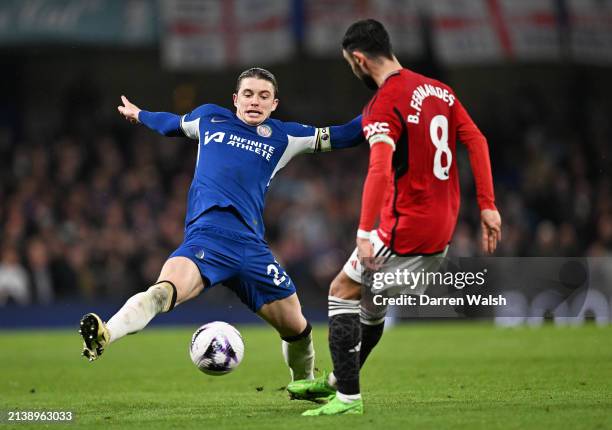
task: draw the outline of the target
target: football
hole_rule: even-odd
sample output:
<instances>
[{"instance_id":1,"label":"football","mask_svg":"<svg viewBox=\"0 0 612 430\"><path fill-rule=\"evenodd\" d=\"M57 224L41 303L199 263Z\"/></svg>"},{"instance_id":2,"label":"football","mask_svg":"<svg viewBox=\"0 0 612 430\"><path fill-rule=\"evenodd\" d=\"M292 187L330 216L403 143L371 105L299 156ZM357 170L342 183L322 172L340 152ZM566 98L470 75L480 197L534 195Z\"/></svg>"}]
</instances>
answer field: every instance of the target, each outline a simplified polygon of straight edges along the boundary
<instances>
[{"instance_id":1,"label":"football","mask_svg":"<svg viewBox=\"0 0 612 430\"><path fill-rule=\"evenodd\" d=\"M230 324L224 322L216 321L201 326L193 334L190 346L190 355L193 363L203 372L209 375L217 376L226 374L234 370L241 363L244 353L244 344L240 332Z\"/></svg>"}]
</instances>

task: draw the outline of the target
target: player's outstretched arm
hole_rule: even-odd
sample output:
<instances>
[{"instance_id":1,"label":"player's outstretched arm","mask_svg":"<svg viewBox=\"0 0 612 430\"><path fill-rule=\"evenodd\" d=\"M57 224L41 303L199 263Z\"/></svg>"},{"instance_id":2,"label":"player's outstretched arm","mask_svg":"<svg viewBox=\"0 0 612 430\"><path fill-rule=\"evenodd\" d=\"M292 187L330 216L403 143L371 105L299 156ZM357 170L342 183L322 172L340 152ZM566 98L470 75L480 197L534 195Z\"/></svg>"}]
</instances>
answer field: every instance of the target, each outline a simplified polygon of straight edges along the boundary
<instances>
[{"instance_id":1,"label":"player's outstretched arm","mask_svg":"<svg viewBox=\"0 0 612 430\"><path fill-rule=\"evenodd\" d=\"M121 98L123 105L118 106L119 112L129 121L133 123L141 123L153 130L165 136L181 136L183 135L180 124L180 116L166 112L151 112L143 110L139 108L128 100L123 94Z\"/></svg>"},{"instance_id":2,"label":"player's outstretched arm","mask_svg":"<svg viewBox=\"0 0 612 430\"><path fill-rule=\"evenodd\" d=\"M354 147L359 145L365 141L362 131L361 123L362 117L359 115L348 123L338 126L333 126L329 127L330 131L330 149L334 150Z\"/></svg>"},{"instance_id":3,"label":"player's outstretched arm","mask_svg":"<svg viewBox=\"0 0 612 430\"><path fill-rule=\"evenodd\" d=\"M358 145L365 141L362 133L361 126L361 115L343 125L319 128L309 125L293 122L287 122L283 124L290 141L289 159L296 155L303 153L313 153L326 152L337 149L350 148Z\"/></svg>"}]
</instances>

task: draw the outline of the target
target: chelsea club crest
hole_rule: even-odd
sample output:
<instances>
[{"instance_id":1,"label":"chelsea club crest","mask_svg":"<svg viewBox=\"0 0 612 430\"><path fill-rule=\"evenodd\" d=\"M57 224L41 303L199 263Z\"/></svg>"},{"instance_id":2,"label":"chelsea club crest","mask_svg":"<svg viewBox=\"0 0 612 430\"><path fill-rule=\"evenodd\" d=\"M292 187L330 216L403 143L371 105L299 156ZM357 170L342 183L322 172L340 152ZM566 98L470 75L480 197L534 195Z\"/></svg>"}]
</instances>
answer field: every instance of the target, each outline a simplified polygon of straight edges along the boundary
<instances>
[{"instance_id":1,"label":"chelsea club crest","mask_svg":"<svg viewBox=\"0 0 612 430\"><path fill-rule=\"evenodd\" d=\"M257 127L257 134L265 138L267 138L271 136L272 132L271 128L267 125L263 124Z\"/></svg>"}]
</instances>

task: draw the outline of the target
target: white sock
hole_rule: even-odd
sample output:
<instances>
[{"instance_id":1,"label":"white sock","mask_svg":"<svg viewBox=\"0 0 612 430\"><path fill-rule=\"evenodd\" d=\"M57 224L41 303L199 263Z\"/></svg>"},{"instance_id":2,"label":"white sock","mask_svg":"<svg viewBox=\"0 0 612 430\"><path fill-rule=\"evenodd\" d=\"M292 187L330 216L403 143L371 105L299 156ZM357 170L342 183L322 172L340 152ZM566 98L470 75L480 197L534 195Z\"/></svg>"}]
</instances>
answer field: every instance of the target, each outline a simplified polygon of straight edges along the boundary
<instances>
[{"instance_id":1,"label":"white sock","mask_svg":"<svg viewBox=\"0 0 612 430\"><path fill-rule=\"evenodd\" d=\"M345 403L350 403L354 401L359 400L361 399L361 395L360 393L351 395L347 395L342 393L338 391L336 394L336 398Z\"/></svg>"},{"instance_id":2,"label":"white sock","mask_svg":"<svg viewBox=\"0 0 612 430\"><path fill-rule=\"evenodd\" d=\"M110 334L110 344L128 334L136 333L141 330L160 312L169 310L172 298L172 288L171 284L164 282L150 287L147 291L138 293L130 298L123 306L106 324L106 326Z\"/></svg>"},{"instance_id":3,"label":"white sock","mask_svg":"<svg viewBox=\"0 0 612 430\"><path fill-rule=\"evenodd\" d=\"M315 354L312 339L312 335L310 332L307 337L291 342L282 341L282 350L285 361L289 367L292 381L303 379L314 379L314 362Z\"/></svg>"}]
</instances>

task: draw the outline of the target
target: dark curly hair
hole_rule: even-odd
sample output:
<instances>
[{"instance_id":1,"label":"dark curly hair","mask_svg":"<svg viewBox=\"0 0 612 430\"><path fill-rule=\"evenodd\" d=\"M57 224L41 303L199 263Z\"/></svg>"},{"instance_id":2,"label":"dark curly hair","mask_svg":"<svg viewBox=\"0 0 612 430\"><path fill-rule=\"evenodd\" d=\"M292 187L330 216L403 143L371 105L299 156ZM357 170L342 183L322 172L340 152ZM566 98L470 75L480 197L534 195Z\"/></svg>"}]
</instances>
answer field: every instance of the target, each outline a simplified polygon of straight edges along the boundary
<instances>
[{"instance_id":1,"label":"dark curly hair","mask_svg":"<svg viewBox=\"0 0 612 430\"><path fill-rule=\"evenodd\" d=\"M388 32L384 28L383 24L373 19L365 19L353 23L347 30L342 41L342 48L348 52L359 51L370 57L384 57L389 59L393 58L392 48Z\"/></svg>"}]
</instances>

